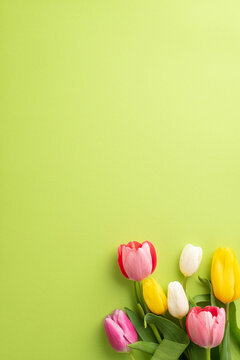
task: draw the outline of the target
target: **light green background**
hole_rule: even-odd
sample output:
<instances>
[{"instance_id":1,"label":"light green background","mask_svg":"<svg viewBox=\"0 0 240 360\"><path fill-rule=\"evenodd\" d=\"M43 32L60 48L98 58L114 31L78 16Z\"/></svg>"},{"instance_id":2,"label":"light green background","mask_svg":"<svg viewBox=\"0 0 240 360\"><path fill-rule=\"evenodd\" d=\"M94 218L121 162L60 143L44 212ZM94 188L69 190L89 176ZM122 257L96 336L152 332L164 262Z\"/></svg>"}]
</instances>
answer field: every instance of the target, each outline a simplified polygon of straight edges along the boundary
<instances>
[{"instance_id":1,"label":"light green background","mask_svg":"<svg viewBox=\"0 0 240 360\"><path fill-rule=\"evenodd\" d=\"M213 251L218 245L233 246L240 260L240 107L239 103L240 83L240 1L202 0L156 0L152 1L130 0L40 0L0 0L1 66L0 147L1 151L0 208L0 358L4 360L35 360L128 359L127 355L115 354L107 342L102 327L103 317L114 309L132 305L131 283L122 277L116 264L117 248L121 242L150 240L155 244L158 255L158 264L155 276L165 288L170 280L181 279L177 263L181 249L188 242L202 245L205 254L199 273L207 277ZM189 283L192 294L202 290L193 276ZM235 360L240 359L235 350Z\"/></svg>"}]
</instances>

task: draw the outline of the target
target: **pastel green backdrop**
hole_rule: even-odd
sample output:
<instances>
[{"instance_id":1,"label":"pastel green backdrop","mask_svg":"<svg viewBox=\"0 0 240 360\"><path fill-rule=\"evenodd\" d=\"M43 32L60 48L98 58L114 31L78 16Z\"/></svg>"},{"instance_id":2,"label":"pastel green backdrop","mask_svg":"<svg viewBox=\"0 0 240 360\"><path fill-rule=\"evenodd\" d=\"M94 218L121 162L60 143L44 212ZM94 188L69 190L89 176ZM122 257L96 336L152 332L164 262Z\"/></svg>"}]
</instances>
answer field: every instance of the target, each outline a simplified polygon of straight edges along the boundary
<instances>
[{"instance_id":1,"label":"pastel green backdrop","mask_svg":"<svg viewBox=\"0 0 240 360\"><path fill-rule=\"evenodd\" d=\"M199 272L203 276L208 276L212 253L218 245L234 247L240 261L240 120L239 94L240 90L240 1L202 0L156 0L152 1L130 0L68 0L14 1L0 0L1 48L1 121L0 128L1 170L0 190L1 194L0 289L0 357L4 360L33 360L128 359L127 355L116 354L110 347L105 337L102 326L104 316L114 309L132 305L131 283L123 278L116 264L117 248L121 242L151 240L157 248L158 264L155 276L166 290L169 281L181 279L178 267L179 255L183 246L189 242L203 246L204 256ZM194 276L188 284L192 294L202 290ZM240 357L233 348L234 360Z\"/></svg>"}]
</instances>

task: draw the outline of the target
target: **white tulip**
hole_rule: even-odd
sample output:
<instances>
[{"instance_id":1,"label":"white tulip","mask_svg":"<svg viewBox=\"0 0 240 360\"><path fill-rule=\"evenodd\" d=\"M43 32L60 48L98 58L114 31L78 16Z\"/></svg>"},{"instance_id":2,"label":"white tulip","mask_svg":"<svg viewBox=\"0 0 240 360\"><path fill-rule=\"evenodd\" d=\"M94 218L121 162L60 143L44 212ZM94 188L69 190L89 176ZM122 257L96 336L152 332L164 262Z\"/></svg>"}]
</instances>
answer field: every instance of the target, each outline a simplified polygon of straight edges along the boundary
<instances>
[{"instance_id":1,"label":"white tulip","mask_svg":"<svg viewBox=\"0 0 240 360\"><path fill-rule=\"evenodd\" d=\"M195 273L198 269L200 265L202 258L202 249L201 247L197 247L190 244L187 244L183 249L181 254L179 263L181 272L182 272L185 277L189 277Z\"/></svg>"},{"instance_id":2,"label":"white tulip","mask_svg":"<svg viewBox=\"0 0 240 360\"><path fill-rule=\"evenodd\" d=\"M178 281L173 281L175 282L170 282L168 286L168 310L171 315L176 318L181 319L188 313L189 309L189 304L184 290L182 286Z\"/></svg>"}]
</instances>

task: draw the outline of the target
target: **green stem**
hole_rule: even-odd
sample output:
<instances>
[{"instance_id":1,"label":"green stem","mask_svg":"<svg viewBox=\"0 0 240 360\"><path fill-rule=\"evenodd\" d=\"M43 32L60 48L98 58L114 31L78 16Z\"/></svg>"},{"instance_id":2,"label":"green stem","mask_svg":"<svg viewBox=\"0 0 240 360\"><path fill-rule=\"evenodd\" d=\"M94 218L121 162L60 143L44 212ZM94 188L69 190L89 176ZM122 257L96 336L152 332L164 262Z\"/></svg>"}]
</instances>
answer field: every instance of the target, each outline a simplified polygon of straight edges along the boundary
<instances>
[{"instance_id":1,"label":"green stem","mask_svg":"<svg viewBox=\"0 0 240 360\"><path fill-rule=\"evenodd\" d=\"M137 304L137 305L139 312L140 315L143 320L145 316L145 315L144 311L140 303Z\"/></svg>"},{"instance_id":2,"label":"green stem","mask_svg":"<svg viewBox=\"0 0 240 360\"><path fill-rule=\"evenodd\" d=\"M189 349L187 348L184 352L185 356L186 354L187 359L190 359ZM181 319L179 319L179 322L181 329L185 331L184 329L183 320Z\"/></svg>"},{"instance_id":3,"label":"green stem","mask_svg":"<svg viewBox=\"0 0 240 360\"><path fill-rule=\"evenodd\" d=\"M229 303L226 303L226 323L229 319Z\"/></svg>"},{"instance_id":4,"label":"green stem","mask_svg":"<svg viewBox=\"0 0 240 360\"><path fill-rule=\"evenodd\" d=\"M141 313L141 315L144 318L146 312L147 314L149 311L142 296L142 287L141 282L138 282L134 281L134 288L138 304L137 305ZM162 340L158 330L156 326L153 324L149 324L159 344ZM146 329L147 325L147 324L144 319L144 325Z\"/></svg>"},{"instance_id":5,"label":"green stem","mask_svg":"<svg viewBox=\"0 0 240 360\"><path fill-rule=\"evenodd\" d=\"M206 360L211 360L211 350L212 349L208 348L206 350Z\"/></svg>"},{"instance_id":6,"label":"green stem","mask_svg":"<svg viewBox=\"0 0 240 360\"><path fill-rule=\"evenodd\" d=\"M137 282L135 281L133 281L134 292L135 294L137 304L139 301L138 293L137 288Z\"/></svg>"},{"instance_id":7,"label":"green stem","mask_svg":"<svg viewBox=\"0 0 240 360\"><path fill-rule=\"evenodd\" d=\"M184 330L183 322L182 319L179 319L179 323L181 328Z\"/></svg>"},{"instance_id":8,"label":"green stem","mask_svg":"<svg viewBox=\"0 0 240 360\"><path fill-rule=\"evenodd\" d=\"M160 343L161 343L162 340L157 328L155 325L156 324L149 324L159 344Z\"/></svg>"},{"instance_id":9,"label":"green stem","mask_svg":"<svg viewBox=\"0 0 240 360\"><path fill-rule=\"evenodd\" d=\"M133 352L129 352L130 357L132 360L136 360L133 354L131 353Z\"/></svg>"},{"instance_id":10,"label":"green stem","mask_svg":"<svg viewBox=\"0 0 240 360\"><path fill-rule=\"evenodd\" d=\"M187 278L188 277L184 276L183 287L186 294L187 282Z\"/></svg>"},{"instance_id":11,"label":"green stem","mask_svg":"<svg viewBox=\"0 0 240 360\"><path fill-rule=\"evenodd\" d=\"M138 300L138 301L141 305L145 313L148 313L149 311L143 297L142 288L142 283L140 282L135 282L135 287Z\"/></svg>"}]
</instances>

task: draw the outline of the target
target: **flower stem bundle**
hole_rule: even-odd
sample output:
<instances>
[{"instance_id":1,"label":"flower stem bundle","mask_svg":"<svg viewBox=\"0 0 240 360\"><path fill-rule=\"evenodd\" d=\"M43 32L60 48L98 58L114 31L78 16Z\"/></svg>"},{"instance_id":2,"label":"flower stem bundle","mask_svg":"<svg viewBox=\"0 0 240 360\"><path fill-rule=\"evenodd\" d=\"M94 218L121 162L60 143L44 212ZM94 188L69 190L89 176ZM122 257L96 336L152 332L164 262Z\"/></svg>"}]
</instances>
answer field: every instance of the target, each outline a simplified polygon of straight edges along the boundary
<instances>
[{"instance_id":1,"label":"flower stem bundle","mask_svg":"<svg viewBox=\"0 0 240 360\"><path fill-rule=\"evenodd\" d=\"M134 241L119 246L118 253L118 262L120 270L126 279L133 281L136 304L134 311L125 307L125 312L117 309L105 317L104 326L107 337L111 345L116 352L128 353L132 360L136 360L131 350L139 351L150 354L152 360L205 360L231 360L230 331L232 339L240 345L240 330L237 325L236 316L236 307L234 301L240 297L240 270L235 253L229 248L218 248L213 256L211 271L211 280L199 277L199 281L205 286L206 290L205 294L198 294L192 297L187 292L187 279L198 271L202 258L202 248L189 244L184 247L180 256L179 265L180 270L183 275L183 282L173 281L169 283L167 294L157 280L151 276L155 270L157 263L157 257L154 245L148 241L141 243Z\"/></svg>"}]
</instances>

